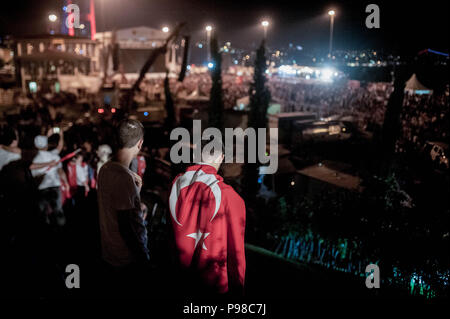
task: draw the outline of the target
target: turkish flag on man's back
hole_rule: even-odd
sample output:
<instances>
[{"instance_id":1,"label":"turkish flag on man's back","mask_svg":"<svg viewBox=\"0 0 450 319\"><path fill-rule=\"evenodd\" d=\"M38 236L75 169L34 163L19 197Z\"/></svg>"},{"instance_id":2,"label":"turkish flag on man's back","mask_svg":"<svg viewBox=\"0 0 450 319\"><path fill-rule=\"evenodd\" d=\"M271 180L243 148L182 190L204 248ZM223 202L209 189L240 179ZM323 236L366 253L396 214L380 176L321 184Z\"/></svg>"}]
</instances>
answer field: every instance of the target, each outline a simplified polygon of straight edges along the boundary
<instances>
[{"instance_id":1,"label":"turkish flag on man's back","mask_svg":"<svg viewBox=\"0 0 450 319\"><path fill-rule=\"evenodd\" d=\"M244 244L245 222L245 204L241 197L228 185L224 183L222 177L216 174L216 169L210 165L198 164L188 168L185 173L178 175L173 183L169 199L170 212L178 258L182 267L193 271L198 274L203 284L219 293L228 292L230 287L243 287L245 275L245 253Z\"/></svg>"}]
</instances>

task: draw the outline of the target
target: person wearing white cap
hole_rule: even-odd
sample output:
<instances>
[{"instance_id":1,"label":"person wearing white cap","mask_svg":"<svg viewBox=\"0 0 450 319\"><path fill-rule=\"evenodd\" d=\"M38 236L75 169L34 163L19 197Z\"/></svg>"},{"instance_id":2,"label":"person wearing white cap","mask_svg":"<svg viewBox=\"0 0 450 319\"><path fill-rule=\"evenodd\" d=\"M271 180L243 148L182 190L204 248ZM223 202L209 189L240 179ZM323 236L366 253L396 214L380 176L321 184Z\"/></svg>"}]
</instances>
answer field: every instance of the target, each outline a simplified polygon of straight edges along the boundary
<instances>
[{"instance_id":1,"label":"person wearing white cap","mask_svg":"<svg viewBox=\"0 0 450 319\"><path fill-rule=\"evenodd\" d=\"M38 187L40 194L40 201L39 206L41 211L47 218L47 222L50 219L55 220L58 225L62 226L66 222L62 208L61 191L60 189L61 185L61 180L68 186L67 178L62 168L62 164L60 163L49 168L45 168L34 170L32 171L32 175L37 179L42 178L42 179ZM48 144L48 140L47 136L39 135L34 138L35 147L39 150L32 162L36 164L60 160L59 155L47 151Z\"/></svg>"},{"instance_id":2,"label":"person wearing white cap","mask_svg":"<svg viewBox=\"0 0 450 319\"><path fill-rule=\"evenodd\" d=\"M2 142L0 142L0 172L2 168L11 162L16 161L21 159L21 153L18 147L18 140L16 132L10 127L6 127L2 135Z\"/></svg>"},{"instance_id":3,"label":"person wearing white cap","mask_svg":"<svg viewBox=\"0 0 450 319\"><path fill-rule=\"evenodd\" d=\"M112 152L112 150L110 146L106 144L103 144L99 146L97 152L96 151L99 161L98 159L97 166L97 174L98 174L101 168L106 162L110 160Z\"/></svg>"},{"instance_id":4,"label":"person wearing white cap","mask_svg":"<svg viewBox=\"0 0 450 319\"><path fill-rule=\"evenodd\" d=\"M3 128L1 133L0 152L0 171L11 162L17 161L22 159L22 151L19 147L19 141L17 133L12 127L8 126ZM57 163L54 161L49 161L51 162L39 163L40 164L32 163L29 167L30 170L42 169Z\"/></svg>"}]
</instances>

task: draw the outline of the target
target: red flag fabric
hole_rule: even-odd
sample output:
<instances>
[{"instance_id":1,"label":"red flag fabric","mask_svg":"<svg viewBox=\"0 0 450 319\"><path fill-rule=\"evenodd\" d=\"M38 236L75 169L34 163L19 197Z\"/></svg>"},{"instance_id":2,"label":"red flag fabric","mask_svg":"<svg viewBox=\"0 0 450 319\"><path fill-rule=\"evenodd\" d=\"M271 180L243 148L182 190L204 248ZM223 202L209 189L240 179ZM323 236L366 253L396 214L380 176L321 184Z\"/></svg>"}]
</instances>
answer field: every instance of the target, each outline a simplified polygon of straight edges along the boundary
<instances>
[{"instance_id":1,"label":"red flag fabric","mask_svg":"<svg viewBox=\"0 0 450 319\"><path fill-rule=\"evenodd\" d=\"M71 189L73 190L77 188L77 178L76 167L76 163L72 162L69 162L67 165L67 177L68 183Z\"/></svg>"},{"instance_id":2,"label":"red flag fabric","mask_svg":"<svg viewBox=\"0 0 450 319\"><path fill-rule=\"evenodd\" d=\"M230 285L243 288L244 283L246 262L244 244L245 222L245 204L242 198L228 185L224 183L222 177L218 175L214 167L204 164L198 164L188 168L185 173L178 175L173 182L169 200L170 212L178 258L182 267L193 269L198 273L205 284L218 293L228 293Z\"/></svg>"},{"instance_id":3,"label":"red flag fabric","mask_svg":"<svg viewBox=\"0 0 450 319\"><path fill-rule=\"evenodd\" d=\"M146 169L146 161L144 156L140 155L138 157L137 155L138 166L137 171L137 173L142 179Z\"/></svg>"},{"instance_id":4,"label":"red flag fabric","mask_svg":"<svg viewBox=\"0 0 450 319\"><path fill-rule=\"evenodd\" d=\"M76 193L78 185L77 180L77 164L74 162L69 162L67 165L67 178L70 189L70 193L72 197L75 193ZM84 162L82 162L82 167L84 168L87 164ZM88 192L86 192L85 196L87 196ZM91 184L92 186L92 182L91 180Z\"/></svg>"}]
</instances>

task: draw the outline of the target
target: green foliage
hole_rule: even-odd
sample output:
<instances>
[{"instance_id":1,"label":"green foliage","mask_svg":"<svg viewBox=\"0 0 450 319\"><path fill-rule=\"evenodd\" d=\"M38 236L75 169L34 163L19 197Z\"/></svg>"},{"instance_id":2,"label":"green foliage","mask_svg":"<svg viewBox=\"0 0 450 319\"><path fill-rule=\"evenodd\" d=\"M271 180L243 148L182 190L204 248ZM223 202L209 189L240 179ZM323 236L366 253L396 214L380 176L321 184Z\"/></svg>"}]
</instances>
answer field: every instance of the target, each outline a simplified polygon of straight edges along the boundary
<instances>
[{"instance_id":1,"label":"green foliage","mask_svg":"<svg viewBox=\"0 0 450 319\"><path fill-rule=\"evenodd\" d=\"M439 209L429 210L412 201L410 196L400 186L394 174L383 178L376 176L365 181L363 193L340 190L324 191L312 197L296 197L292 198L282 197L257 209L256 232L267 232L265 246L286 257L319 264L332 269L364 276L364 267L371 262L380 266L386 284L401 288L413 294L428 297L448 295L450 269L448 225L450 213L448 209L439 204Z\"/></svg>"}]
</instances>

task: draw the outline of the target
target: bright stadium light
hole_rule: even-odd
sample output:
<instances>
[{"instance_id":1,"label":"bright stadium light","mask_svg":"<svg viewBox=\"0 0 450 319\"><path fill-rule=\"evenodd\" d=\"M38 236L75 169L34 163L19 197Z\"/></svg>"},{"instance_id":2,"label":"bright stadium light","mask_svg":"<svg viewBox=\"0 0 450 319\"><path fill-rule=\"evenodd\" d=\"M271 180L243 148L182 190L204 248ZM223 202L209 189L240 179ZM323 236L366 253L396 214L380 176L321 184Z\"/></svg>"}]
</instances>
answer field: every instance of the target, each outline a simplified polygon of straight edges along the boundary
<instances>
[{"instance_id":1,"label":"bright stadium light","mask_svg":"<svg viewBox=\"0 0 450 319\"><path fill-rule=\"evenodd\" d=\"M335 15L335 11L333 10L329 10L328 13L330 16L334 16Z\"/></svg>"},{"instance_id":2,"label":"bright stadium light","mask_svg":"<svg viewBox=\"0 0 450 319\"><path fill-rule=\"evenodd\" d=\"M322 70L321 75L320 77L322 81L326 82L330 82L332 81L333 71L333 70L329 68L326 68Z\"/></svg>"},{"instance_id":3,"label":"bright stadium light","mask_svg":"<svg viewBox=\"0 0 450 319\"><path fill-rule=\"evenodd\" d=\"M208 32L212 31L212 26L208 25L205 27L205 30Z\"/></svg>"},{"instance_id":4,"label":"bright stadium light","mask_svg":"<svg viewBox=\"0 0 450 319\"><path fill-rule=\"evenodd\" d=\"M162 29L163 32L165 33L169 32L169 28L166 26L165 25Z\"/></svg>"},{"instance_id":5,"label":"bright stadium light","mask_svg":"<svg viewBox=\"0 0 450 319\"><path fill-rule=\"evenodd\" d=\"M54 22L57 20L57 16L54 14L50 14L48 17L49 21Z\"/></svg>"}]
</instances>

